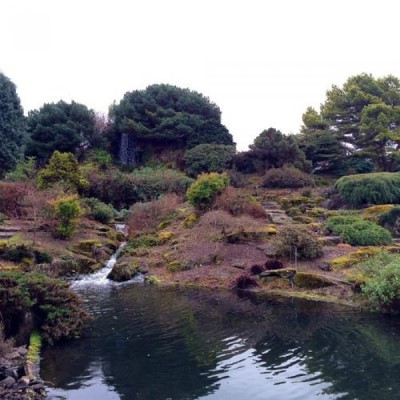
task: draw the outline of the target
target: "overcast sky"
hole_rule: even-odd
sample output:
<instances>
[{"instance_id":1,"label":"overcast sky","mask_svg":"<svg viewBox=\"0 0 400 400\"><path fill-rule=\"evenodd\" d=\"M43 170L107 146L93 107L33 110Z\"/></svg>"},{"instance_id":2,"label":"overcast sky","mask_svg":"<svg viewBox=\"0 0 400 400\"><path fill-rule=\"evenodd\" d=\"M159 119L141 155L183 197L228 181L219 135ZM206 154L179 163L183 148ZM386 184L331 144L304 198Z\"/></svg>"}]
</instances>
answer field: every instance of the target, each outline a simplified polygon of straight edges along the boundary
<instances>
[{"instance_id":1,"label":"overcast sky","mask_svg":"<svg viewBox=\"0 0 400 400\"><path fill-rule=\"evenodd\" d=\"M168 83L198 91L207 96L221 108L223 122L233 135L239 149L245 149L264 128L275 127L285 133L298 133L302 114L309 105L318 108L325 98L325 92L333 84L342 85L349 76L363 72L371 73L376 77L391 74L400 77L399 24L400 1L392 0L273 0L197 0L0 0L0 69L16 84L25 112L59 100L80 102L97 111L107 112L109 105L120 100L125 92L143 88L154 83Z\"/></svg>"}]
</instances>

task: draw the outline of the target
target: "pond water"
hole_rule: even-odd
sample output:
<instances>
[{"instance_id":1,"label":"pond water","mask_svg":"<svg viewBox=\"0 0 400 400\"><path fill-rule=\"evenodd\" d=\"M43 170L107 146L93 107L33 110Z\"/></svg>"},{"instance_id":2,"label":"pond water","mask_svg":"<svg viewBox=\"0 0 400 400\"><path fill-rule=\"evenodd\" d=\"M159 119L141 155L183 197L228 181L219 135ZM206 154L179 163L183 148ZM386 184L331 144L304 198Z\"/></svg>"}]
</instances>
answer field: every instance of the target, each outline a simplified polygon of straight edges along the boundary
<instances>
[{"instance_id":1,"label":"pond water","mask_svg":"<svg viewBox=\"0 0 400 400\"><path fill-rule=\"evenodd\" d=\"M400 323L398 319L358 312L352 309L329 304L302 300L270 299L224 291L166 288L129 284L131 285L88 286L80 288L89 308L96 317L85 335L79 340L44 350L41 374L48 385L51 399L108 400L122 399L133 400L220 400L361 399L400 399Z\"/></svg>"}]
</instances>

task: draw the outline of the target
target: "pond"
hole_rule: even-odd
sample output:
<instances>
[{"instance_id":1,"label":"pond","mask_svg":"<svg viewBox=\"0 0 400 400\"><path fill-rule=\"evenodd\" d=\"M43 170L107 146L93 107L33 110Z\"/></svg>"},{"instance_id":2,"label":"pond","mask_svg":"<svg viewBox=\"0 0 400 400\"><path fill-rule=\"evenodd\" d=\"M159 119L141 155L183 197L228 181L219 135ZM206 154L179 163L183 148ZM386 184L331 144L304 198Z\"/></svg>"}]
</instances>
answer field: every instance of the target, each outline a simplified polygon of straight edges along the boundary
<instances>
[{"instance_id":1,"label":"pond","mask_svg":"<svg viewBox=\"0 0 400 400\"><path fill-rule=\"evenodd\" d=\"M140 284L89 286L79 288L95 318L82 339L45 349L40 373L48 385L51 399L108 400L122 399L133 400L218 400L361 399L400 399L400 323L398 319L359 312L353 309L326 303L276 298L265 298L226 291L153 287Z\"/></svg>"}]
</instances>

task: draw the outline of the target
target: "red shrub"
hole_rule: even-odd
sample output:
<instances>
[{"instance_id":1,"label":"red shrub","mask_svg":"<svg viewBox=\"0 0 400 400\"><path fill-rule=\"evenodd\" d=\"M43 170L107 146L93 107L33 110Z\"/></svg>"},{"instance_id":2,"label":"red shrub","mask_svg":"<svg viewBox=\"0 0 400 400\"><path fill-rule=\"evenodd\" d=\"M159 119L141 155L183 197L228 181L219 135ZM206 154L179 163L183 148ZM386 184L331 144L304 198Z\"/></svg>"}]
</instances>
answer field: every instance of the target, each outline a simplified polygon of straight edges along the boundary
<instances>
[{"instance_id":1,"label":"red shrub","mask_svg":"<svg viewBox=\"0 0 400 400\"><path fill-rule=\"evenodd\" d=\"M223 210L235 216L246 214L251 216L255 218L266 218L267 215L265 210L257 201L254 197L242 190L233 188L234 187L229 187L217 197L214 203L214 208Z\"/></svg>"},{"instance_id":2,"label":"red shrub","mask_svg":"<svg viewBox=\"0 0 400 400\"><path fill-rule=\"evenodd\" d=\"M250 270L250 274L253 275L258 275L264 271L265 269L265 267L257 264L255 264L251 266Z\"/></svg>"},{"instance_id":3,"label":"red shrub","mask_svg":"<svg viewBox=\"0 0 400 400\"><path fill-rule=\"evenodd\" d=\"M15 218L19 217L24 214L23 207L23 199L27 191L28 185L24 182L0 182L0 212L6 215L11 218Z\"/></svg>"},{"instance_id":4,"label":"red shrub","mask_svg":"<svg viewBox=\"0 0 400 400\"><path fill-rule=\"evenodd\" d=\"M275 259L271 259L271 260L266 261L265 265L265 269L268 270L275 270L283 268L283 263L279 260Z\"/></svg>"},{"instance_id":5,"label":"red shrub","mask_svg":"<svg viewBox=\"0 0 400 400\"><path fill-rule=\"evenodd\" d=\"M241 275L234 281L233 288L244 290L244 289L248 289L252 287L255 287L259 285L256 279L245 274L243 275Z\"/></svg>"},{"instance_id":6,"label":"red shrub","mask_svg":"<svg viewBox=\"0 0 400 400\"><path fill-rule=\"evenodd\" d=\"M131 207L128 222L129 235L134 236L138 233L143 233L155 230L160 222L164 219L168 218L168 214L173 213L179 204L178 197L174 194L168 194L159 199L144 203L136 203Z\"/></svg>"}]
</instances>

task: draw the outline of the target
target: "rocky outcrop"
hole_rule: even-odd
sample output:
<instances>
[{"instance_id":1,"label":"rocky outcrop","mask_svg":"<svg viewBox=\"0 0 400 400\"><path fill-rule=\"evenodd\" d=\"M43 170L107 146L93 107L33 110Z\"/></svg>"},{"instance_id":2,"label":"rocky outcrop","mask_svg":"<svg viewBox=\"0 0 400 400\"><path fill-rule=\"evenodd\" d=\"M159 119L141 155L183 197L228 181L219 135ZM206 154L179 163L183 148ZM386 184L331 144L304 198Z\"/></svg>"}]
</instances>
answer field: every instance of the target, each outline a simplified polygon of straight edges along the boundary
<instances>
[{"instance_id":1,"label":"rocky outcrop","mask_svg":"<svg viewBox=\"0 0 400 400\"><path fill-rule=\"evenodd\" d=\"M46 395L45 391L45 387L42 380L34 376L29 376L29 372L25 371L25 358L28 351L24 346L11 349L7 354L0 357L0 398L6 400L27 400L25 399L33 400L44 399Z\"/></svg>"}]
</instances>

